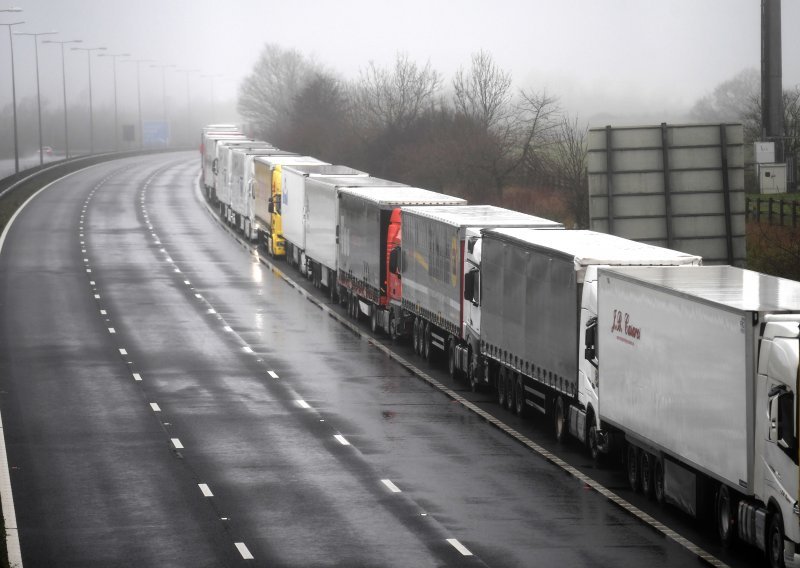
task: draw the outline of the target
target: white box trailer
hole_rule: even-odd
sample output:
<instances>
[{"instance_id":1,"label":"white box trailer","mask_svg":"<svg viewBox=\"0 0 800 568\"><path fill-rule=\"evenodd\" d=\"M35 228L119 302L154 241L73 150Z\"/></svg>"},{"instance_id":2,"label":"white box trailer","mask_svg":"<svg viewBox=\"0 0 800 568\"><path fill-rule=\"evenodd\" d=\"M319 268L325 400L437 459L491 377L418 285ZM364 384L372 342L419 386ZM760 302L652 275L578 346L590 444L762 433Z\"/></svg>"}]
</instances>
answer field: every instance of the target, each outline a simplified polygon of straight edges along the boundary
<instances>
[{"instance_id":1,"label":"white box trailer","mask_svg":"<svg viewBox=\"0 0 800 568\"><path fill-rule=\"evenodd\" d=\"M308 177L368 177L367 173L342 165L298 165L282 167L281 208L281 215L283 235L286 242L286 256L289 263L299 267L303 275L307 273L304 253L306 246L306 218L307 214L306 181Z\"/></svg>"},{"instance_id":2,"label":"white box trailer","mask_svg":"<svg viewBox=\"0 0 800 568\"><path fill-rule=\"evenodd\" d=\"M634 488L643 488L695 515L705 499L717 495L716 520L723 539L727 530L738 526L739 537L764 549L770 546L767 528L779 515L792 550L800 537L797 512L798 471L797 422L798 360L798 327L800 320L800 283L728 266L710 266L681 269L670 267L624 267L602 268L598 271L598 312L595 348L586 353L594 357L600 379L600 420L608 429L622 433L627 443L629 481Z\"/></svg>"},{"instance_id":3,"label":"white box trailer","mask_svg":"<svg viewBox=\"0 0 800 568\"><path fill-rule=\"evenodd\" d=\"M203 135L201 172L203 185L205 187L207 198L211 199L214 198L214 190L216 183L217 157L217 145L221 143L231 141L255 141L242 134L231 132L225 132L221 133L211 132Z\"/></svg>"},{"instance_id":4,"label":"white box trailer","mask_svg":"<svg viewBox=\"0 0 800 568\"><path fill-rule=\"evenodd\" d=\"M377 329L377 310L387 306L389 299L387 284L390 260L390 232L400 232L400 208L406 206L440 205L459 206L467 204L463 199L419 188L407 186L385 187L343 188L339 190L338 253L337 257L339 298L347 297L352 316L357 318L360 312L368 313L372 318L373 329Z\"/></svg>"},{"instance_id":5,"label":"white box trailer","mask_svg":"<svg viewBox=\"0 0 800 568\"><path fill-rule=\"evenodd\" d=\"M432 347L448 353L451 363L458 347L466 347L466 336L476 336L475 349L479 332L479 312L473 309L472 301L464 301L464 277L481 262L474 255L482 229L502 227L519 227L563 229L563 224L548 219L490 205L466 205L459 207L403 207L401 211L402 225L402 277L395 286L390 285L390 303L403 308L394 315L397 320L395 335L402 335L407 329L406 322L417 322L417 347L421 347L420 354L430 357ZM451 373L461 367L450 365ZM393 289L400 291L399 295L391 293Z\"/></svg>"},{"instance_id":6,"label":"white box trailer","mask_svg":"<svg viewBox=\"0 0 800 568\"><path fill-rule=\"evenodd\" d=\"M305 248L300 253L306 257L309 273L317 287L324 286L334 298L337 268L337 235L339 191L344 188L358 187L363 188L396 187L406 185L370 176L327 177L310 176L305 178L304 228L305 232L304 238Z\"/></svg>"},{"instance_id":7,"label":"white box trailer","mask_svg":"<svg viewBox=\"0 0 800 568\"><path fill-rule=\"evenodd\" d=\"M254 199L255 225L259 244L263 246L271 256L283 256L285 252L285 245L282 233L282 224L280 208L282 177L282 167L293 165L331 165L310 156L292 155L274 156L256 157L254 163Z\"/></svg>"},{"instance_id":8,"label":"white box trailer","mask_svg":"<svg viewBox=\"0 0 800 568\"><path fill-rule=\"evenodd\" d=\"M558 440L568 431L581 441L589 443L594 453L605 444L605 439L596 440L598 386L594 369L584 358L584 328L597 315L596 292L598 267L609 265L699 265L700 257L597 232L582 230L556 231L509 228L483 231L480 277L481 329L480 360L476 362L475 380L495 386L499 403L520 414L530 407L551 416Z\"/></svg>"},{"instance_id":9,"label":"white box trailer","mask_svg":"<svg viewBox=\"0 0 800 568\"><path fill-rule=\"evenodd\" d=\"M254 226L254 160L256 156L271 156L294 155L293 153L271 148L259 148L255 149L243 147L235 147L231 153L231 164L230 211L230 222L251 241L255 237Z\"/></svg>"},{"instance_id":10,"label":"white box trailer","mask_svg":"<svg viewBox=\"0 0 800 568\"><path fill-rule=\"evenodd\" d=\"M266 142L260 141L245 140L243 141L233 140L218 143L216 149L217 154L215 175L214 192L216 198L219 205L221 215L226 216L230 210L231 200L231 184L232 174L231 169L232 151L236 148L259 149L267 148L274 149L272 145Z\"/></svg>"}]
</instances>

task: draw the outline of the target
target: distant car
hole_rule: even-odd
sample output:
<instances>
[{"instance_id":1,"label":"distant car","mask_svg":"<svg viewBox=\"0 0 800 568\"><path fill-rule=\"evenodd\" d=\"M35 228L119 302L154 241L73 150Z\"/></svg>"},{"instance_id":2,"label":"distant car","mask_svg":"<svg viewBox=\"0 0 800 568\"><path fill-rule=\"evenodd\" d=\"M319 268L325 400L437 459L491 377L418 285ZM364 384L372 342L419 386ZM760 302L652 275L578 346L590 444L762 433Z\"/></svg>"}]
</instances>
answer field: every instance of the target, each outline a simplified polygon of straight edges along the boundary
<instances>
[{"instance_id":1,"label":"distant car","mask_svg":"<svg viewBox=\"0 0 800 568\"><path fill-rule=\"evenodd\" d=\"M48 146L43 146L41 150L42 150L42 154L45 156L51 156L53 155L53 151L52 147Z\"/></svg>"}]
</instances>

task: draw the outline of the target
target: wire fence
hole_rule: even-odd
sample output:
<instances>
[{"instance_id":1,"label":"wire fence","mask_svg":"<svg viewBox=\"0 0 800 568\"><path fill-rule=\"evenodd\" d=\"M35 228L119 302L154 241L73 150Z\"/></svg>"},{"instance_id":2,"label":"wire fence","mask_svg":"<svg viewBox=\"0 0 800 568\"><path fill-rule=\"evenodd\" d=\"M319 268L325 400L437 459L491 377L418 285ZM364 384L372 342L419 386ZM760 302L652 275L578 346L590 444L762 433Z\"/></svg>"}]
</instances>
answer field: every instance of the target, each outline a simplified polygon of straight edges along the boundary
<instances>
[{"instance_id":1,"label":"wire fence","mask_svg":"<svg viewBox=\"0 0 800 568\"><path fill-rule=\"evenodd\" d=\"M777 198L757 198L745 197L746 215L746 219L760 223L797 228L800 221L800 201Z\"/></svg>"}]
</instances>

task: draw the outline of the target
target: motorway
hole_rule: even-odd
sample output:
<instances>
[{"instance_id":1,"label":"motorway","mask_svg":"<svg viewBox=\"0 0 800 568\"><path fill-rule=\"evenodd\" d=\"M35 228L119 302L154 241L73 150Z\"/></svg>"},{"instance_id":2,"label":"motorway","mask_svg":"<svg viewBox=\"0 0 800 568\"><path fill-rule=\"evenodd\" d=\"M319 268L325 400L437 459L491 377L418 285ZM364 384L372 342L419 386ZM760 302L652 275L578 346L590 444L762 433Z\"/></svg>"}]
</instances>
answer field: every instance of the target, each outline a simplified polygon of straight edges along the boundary
<instances>
[{"instance_id":1,"label":"motorway","mask_svg":"<svg viewBox=\"0 0 800 568\"><path fill-rule=\"evenodd\" d=\"M311 287L281 263L273 267L222 225L201 200L196 186L200 159L194 151L123 159L91 167L61 179L35 197L13 222L0 252L0 403L23 566L499 566L703 566L702 553L718 565L749 566L759 558L747 549L721 550L693 521L625 490L622 472L595 468L575 444L556 445L536 420L521 420L497 408L488 393L476 393L413 358L408 348L369 337L366 325L348 326L342 312Z\"/></svg>"}]
</instances>

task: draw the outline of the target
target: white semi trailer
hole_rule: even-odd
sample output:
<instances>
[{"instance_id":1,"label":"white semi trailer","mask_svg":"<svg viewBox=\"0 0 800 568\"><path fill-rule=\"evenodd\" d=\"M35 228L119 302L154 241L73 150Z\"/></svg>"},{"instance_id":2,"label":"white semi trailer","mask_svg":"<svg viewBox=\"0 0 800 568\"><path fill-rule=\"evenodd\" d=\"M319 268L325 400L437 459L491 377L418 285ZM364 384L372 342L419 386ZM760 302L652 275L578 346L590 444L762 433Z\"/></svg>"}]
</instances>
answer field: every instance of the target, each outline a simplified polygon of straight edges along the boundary
<instances>
[{"instance_id":1,"label":"white semi trailer","mask_svg":"<svg viewBox=\"0 0 800 568\"><path fill-rule=\"evenodd\" d=\"M605 430L622 435L626 443L627 469L630 485L695 515L707 503L712 503L716 525L723 542L737 537L765 551L771 567L794 564L800 537L798 498L798 424L800 283L728 266L706 266L686 269L667 267L602 267L598 272L598 314L588 328L586 358L596 368L600 386L600 422Z\"/></svg>"}]
</instances>

